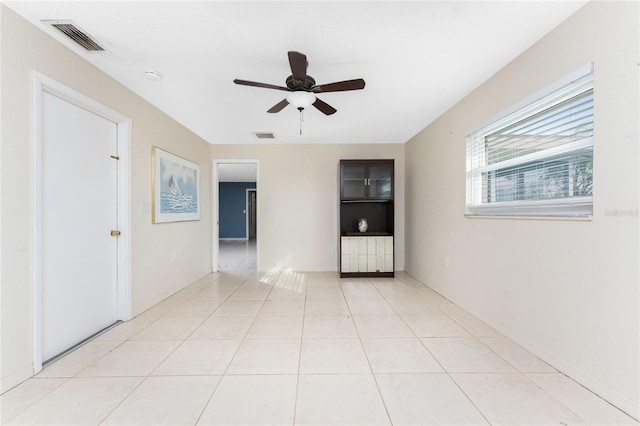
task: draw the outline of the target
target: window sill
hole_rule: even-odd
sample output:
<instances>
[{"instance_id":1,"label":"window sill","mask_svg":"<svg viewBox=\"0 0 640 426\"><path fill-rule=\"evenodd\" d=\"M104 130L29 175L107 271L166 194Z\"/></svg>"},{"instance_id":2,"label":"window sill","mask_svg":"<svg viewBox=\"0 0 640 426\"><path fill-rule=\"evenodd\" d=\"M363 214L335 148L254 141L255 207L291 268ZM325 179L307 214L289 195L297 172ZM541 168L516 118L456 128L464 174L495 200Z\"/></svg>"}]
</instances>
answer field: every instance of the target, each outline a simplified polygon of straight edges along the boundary
<instances>
[{"instance_id":1,"label":"window sill","mask_svg":"<svg viewBox=\"0 0 640 426\"><path fill-rule=\"evenodd\" d=\"M574 198L570 200L565 199L530 201L506 202L495 203L483 205L468 205L465 216L470 217L495 218L516 218L539 219L564 220L592 220L593 212L593 196L583 196Z\"/></svg>"},{"instance_id":2,"label":"window sill","mask_svg":"<svg viewBox=\"0 0 640 426\"><path fill-rule=\"evenodd\" d=\"M520 216L512 215L491 215L469 214L465 214L465 217L471 219L491 219L514 220L558 221L581 221L588 222L593 221L593 215L577 216L528 216L518 215Z\"/></svg>"}]
</instances>

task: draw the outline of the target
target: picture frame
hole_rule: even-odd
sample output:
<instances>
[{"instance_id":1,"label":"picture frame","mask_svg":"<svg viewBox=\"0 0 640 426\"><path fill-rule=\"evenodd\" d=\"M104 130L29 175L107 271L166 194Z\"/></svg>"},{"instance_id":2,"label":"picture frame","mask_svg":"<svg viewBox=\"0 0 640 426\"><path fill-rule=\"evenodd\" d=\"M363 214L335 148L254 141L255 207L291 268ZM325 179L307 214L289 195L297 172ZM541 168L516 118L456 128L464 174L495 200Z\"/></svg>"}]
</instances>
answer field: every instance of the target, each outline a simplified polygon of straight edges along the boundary
<instances>
[{"instance_id":1,"label":"picture frame","mask_svg":"<svg viewBox=\"0 0 640 426\"><path fill-rule=\"evenodd\" d=\"M152 224L173 222L192 221L200 220L200 169L197 164L153 146L152 151Z\"/></svg>"}]
</instances>

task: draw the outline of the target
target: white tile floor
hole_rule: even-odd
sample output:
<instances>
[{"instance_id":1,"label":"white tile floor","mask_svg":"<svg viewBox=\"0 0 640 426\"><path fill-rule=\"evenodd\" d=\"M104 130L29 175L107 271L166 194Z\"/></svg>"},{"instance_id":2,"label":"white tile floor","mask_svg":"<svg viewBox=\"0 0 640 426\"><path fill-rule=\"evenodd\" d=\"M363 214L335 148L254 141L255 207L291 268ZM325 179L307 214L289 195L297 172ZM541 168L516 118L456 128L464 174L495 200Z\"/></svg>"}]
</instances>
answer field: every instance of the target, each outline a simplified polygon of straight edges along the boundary
<instances>
[{"instance_id":1,"label":"white tile floor","mask_svg":"<svg viewBox=\"0 0 640 426\"><path fill-rule=\"evenodd\" d=\"M638 423L403 272L394 279L338 279L335 273L255 272L255 252L250 245L235 242L221 244L221 273L209 275L134 319L120 325L45 368L40 374L1 396L2 424L108 425L311 424L478 425L482 424L529 425L589 424L621 425Z\"/></svg>"}]
</instances>

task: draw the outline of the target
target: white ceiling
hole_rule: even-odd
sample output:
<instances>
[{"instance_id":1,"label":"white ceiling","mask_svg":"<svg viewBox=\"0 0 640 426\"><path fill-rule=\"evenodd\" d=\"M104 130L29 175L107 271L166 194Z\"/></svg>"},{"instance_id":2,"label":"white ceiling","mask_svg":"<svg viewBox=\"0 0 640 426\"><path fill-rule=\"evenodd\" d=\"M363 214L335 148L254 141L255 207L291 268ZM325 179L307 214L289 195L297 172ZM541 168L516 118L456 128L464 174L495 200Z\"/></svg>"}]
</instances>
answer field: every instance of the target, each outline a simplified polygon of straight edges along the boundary
<instances>
[{"instance_id":1,"label":"white ceiling","mask_svg":"<svg viewBox=\"0 0 640 426\"><path fill-rule=\"evenodd\" d=\"M212 144L235 143L404 143L453 105L582 6L586 1L326 1L166 1L160 2L86 1L4 2L11 8L154 105ZM326 116L312 107L304 112L303 135L299 135L300 116L291 105L275 115L265 111L283 99L287 92L235 85L232 79L237 78L284 86L290 72L287 55L290 50L306 53L309 62L308 73L320 84L362 77L367 82L364 90L321 94L320 98L339 110L334 115ZM46 19L70 19L101 43L108 51L104 53L87 53L39 21ZM144 72L150 69L160 72L164 78L158 81L145 78ZM257 139L252 132L274 132L275 140Z\"/></svg>"}]
</instances>

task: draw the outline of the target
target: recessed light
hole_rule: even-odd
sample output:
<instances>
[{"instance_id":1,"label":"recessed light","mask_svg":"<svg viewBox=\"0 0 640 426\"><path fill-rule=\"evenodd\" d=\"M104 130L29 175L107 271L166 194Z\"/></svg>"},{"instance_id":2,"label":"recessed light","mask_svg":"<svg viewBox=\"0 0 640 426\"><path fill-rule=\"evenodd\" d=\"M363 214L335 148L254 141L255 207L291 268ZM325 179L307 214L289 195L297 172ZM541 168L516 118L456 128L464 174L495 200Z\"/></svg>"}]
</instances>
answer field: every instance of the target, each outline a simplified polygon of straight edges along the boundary
<instances>
[{"instance_id":1,"label":"recessed light","mask_svg":"<svg viewBox=\"0 0 640 426\"><path fill-rule=\"evenodd\" d=\"M160 80L162 77L162 75L158 72L154 70L146 70L144 73L145 77L152 80Z\"/></svg>"}]
</instances>

